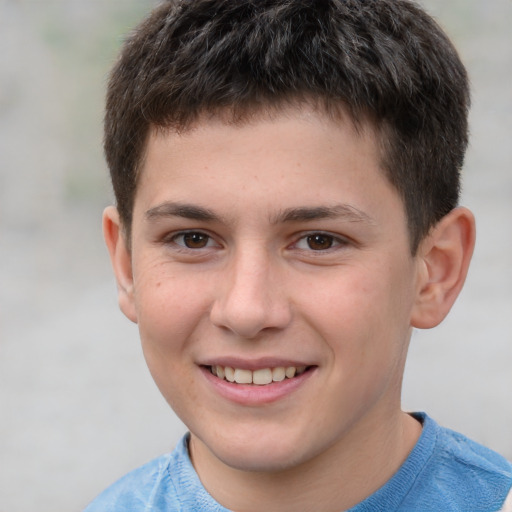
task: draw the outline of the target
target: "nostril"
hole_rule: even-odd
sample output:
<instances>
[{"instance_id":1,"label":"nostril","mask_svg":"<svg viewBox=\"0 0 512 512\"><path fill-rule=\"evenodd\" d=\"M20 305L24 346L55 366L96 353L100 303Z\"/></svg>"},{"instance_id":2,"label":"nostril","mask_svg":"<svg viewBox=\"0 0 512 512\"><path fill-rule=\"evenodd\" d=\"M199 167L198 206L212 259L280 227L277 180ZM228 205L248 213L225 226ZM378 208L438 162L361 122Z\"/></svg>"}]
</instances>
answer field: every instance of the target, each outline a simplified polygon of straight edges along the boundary
<instances>
[{"instance_id":1,"label":"nostril","mask_svg":"<svg viewBox=\"0 0 512 512\"><path fill-rule=\"evenodd\" d=\"M218 327L232 332L241 338L252 340L256 339L263 331L278 330L283 329L288 326L291 320L291 313L288 305L278 297L268 297L267 300L243 300L232 298L228 301L215 303L210 313L210 319L213 324Z\"/></svg>"}]
</instances>

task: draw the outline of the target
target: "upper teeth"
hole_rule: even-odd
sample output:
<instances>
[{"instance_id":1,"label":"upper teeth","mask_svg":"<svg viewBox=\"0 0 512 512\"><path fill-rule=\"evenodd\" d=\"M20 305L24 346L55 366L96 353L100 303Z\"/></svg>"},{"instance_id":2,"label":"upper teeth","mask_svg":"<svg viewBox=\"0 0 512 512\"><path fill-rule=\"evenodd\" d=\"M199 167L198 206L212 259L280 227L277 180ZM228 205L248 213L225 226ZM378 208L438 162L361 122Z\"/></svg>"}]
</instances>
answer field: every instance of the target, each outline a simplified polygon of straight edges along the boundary
<instances>
[{"instance_id":1,"label":"upper teeth","mask_svg":"<svg viewBox=\"0 0 512 512\"><path fill-rule=\"evenodd\" d=\"M235 382L239 384L249 384L264 385L273 382L278 382L282 381L286 378L292 378L296 375L300 375L306 370L306 366L296 367L282 367L258 369L253 371L245 369L239 369L226 366L227 367L215 365L210 367L211 372L218 377L226 380L230 382Z\"/></svg>"}]
</instances>

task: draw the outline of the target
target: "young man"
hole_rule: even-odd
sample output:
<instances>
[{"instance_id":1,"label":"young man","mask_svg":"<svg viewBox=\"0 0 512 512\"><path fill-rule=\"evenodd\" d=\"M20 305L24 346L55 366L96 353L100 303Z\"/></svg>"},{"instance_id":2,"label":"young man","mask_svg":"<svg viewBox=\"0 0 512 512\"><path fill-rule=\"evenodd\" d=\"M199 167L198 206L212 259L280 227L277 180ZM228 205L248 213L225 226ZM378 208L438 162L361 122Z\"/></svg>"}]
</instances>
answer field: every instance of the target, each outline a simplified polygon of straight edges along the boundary
<instances>
[{"instance_id":1,"label":"young man","mask_svg":"<svg viewBox=\"0 0 512 512\"><path fill-rule=\"evenodd\" d=\"M118 283L120 307L128 318L138 324L147 364L162 394L191 431L176 450L127 475L93 502L86 511L324 511L493 511L504 509L512 484L512 465L496 453L438 425L425 414L406 414L400 407L401 382L412 328L432 328L444 319L463 285L474 245L474 216L458 205L459 175L467 142L468 85L465 70L445 34L417 5L405 0L178 0L165 3L143 22L127 42L109 83L105 128L105 148L118 204L104 213L104 231Z\"/></svg>"}]
</instances>

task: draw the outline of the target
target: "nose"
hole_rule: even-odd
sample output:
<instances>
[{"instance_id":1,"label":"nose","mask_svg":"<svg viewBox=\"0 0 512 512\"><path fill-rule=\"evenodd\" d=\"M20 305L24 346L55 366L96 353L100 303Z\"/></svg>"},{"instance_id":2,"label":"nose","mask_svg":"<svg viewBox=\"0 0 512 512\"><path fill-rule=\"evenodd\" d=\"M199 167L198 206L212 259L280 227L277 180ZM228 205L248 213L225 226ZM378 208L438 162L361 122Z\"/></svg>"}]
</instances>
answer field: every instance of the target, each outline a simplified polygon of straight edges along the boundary
<instances>
[{"instance_id":1,"label":"nose","mask_svg":"<svg viewBox=\"0 0 512 512\"><path fill-rule=\"evenodd\" d=\"M220 285L210 313L211 322L218 327L229 330L240 338L249 339L256 339L262 332L283 329L291 322L291 309L282 286L282 273L286 269L279 269L279 263L271 261L270 257L261 249L256 251L247 250L233 256L222 276L223 281Z\"/></svg>"}]
</instances>

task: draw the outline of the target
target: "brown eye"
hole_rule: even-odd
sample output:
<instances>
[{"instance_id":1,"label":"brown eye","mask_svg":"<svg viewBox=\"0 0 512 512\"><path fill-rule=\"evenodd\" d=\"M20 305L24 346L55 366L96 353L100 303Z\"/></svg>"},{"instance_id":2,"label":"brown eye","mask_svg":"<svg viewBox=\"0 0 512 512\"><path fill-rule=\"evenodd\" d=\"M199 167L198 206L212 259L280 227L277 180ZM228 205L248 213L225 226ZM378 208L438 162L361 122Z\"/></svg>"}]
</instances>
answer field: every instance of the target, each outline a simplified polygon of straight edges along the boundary
<instances>
[{"instance_id":1,"label":"brown eye","mask_svg":"<svg viewBox=\"0 0 512 512\"><path fill-rule=\"evenodd\" d=\"M191 232L185 233L179 235L174 238L174 241L178 244L190 249L200 249L204 248L208 246L210 240L209 236L203 233L199 232Z\"/></svg>"},{"instance_id":2,"label":"brown eye","mask_svg":"<svg viewBox=\"0 0 512 512\"><path fill-rule=\"evenodd\" d=\"M334 240L332 236L324 234L318 233L307 236L306 240L309 248L316 251L325 250L329 249L333 246Z\"/></svg>"}]
</instances>

